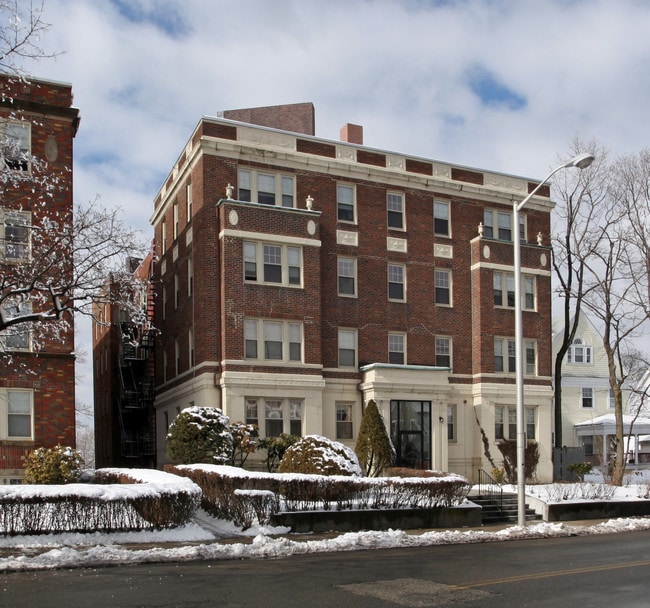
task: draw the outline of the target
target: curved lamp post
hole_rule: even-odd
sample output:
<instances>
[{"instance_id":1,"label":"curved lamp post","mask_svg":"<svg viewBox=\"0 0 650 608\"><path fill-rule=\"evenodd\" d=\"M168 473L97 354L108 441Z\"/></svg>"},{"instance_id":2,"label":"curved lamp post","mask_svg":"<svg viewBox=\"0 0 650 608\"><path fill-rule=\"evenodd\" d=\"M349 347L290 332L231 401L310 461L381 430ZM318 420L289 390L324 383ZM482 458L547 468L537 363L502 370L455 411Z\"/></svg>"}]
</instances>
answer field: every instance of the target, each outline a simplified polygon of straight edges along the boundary
<instances>
[{"instance_id":1,"label":"curved lamp post","mask_svg":"<svg viewBox=\"0 0 650 608\"><path fill-rule=\"evenodd\" d=\"M516 378L516 435L518 507L518 526L526 527L525 498L525 453L526 443L524 419L524 376L522 311L521 272L521 240L519 232L519 213L544 184L555 174L562 169L574 167L584 169L592 163L595 157L590 153L584 153L576 156L567 162L557 167L552 171L520 202L513 205L513 232L515 284L515 352Z\"/></svg>"}]
</instances>

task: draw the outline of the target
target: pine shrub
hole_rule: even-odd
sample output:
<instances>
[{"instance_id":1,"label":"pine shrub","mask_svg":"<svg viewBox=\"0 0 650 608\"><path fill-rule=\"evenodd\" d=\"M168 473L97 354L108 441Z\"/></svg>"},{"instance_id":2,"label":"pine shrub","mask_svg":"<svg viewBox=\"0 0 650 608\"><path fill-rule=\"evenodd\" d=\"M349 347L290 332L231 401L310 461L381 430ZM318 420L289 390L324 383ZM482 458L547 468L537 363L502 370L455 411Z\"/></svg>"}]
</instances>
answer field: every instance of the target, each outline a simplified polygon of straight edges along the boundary
<instances>
[{"instance_id":1,"label":"pine shrub","mask_svg":"<svg viewBox=\"0 0 650 608\"><path fill-rule=\"evenodd\" d=\"M364 410L355 448L355 452L364 475L372 477L381 476L384 469L393 465L396 456L394 447L387 433L385 425L374 400L370 400Z\"/></svg>"},{"instance_id":2,"label":"pine shrub","mask_svg":"<svg viewBox=\"0 0 650 608\"><path fill-rule=\"evenodd\" d=\"M184 464L206 463L213 464L223 464L229 462L233 451L233 438L228 426L229 420L219 408L211 407L193 406L183 410L170 425L166 440L167 455L173 463Z\"/></svg>"}]
</instances>

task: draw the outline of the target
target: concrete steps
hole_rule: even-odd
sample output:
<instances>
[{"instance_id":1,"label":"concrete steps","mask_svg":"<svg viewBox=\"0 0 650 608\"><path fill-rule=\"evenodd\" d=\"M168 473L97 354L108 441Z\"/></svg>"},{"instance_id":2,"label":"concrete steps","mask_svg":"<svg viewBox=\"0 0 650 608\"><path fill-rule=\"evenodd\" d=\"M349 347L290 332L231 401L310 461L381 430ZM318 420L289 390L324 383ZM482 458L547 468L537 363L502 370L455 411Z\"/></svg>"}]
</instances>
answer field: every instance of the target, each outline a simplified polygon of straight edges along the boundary
<instances>
[{"instance_id":1,"label":"concrete steps","mask_svg":"<svg viewBox=\"0 0 650 608\"><path fill-rule=\"evenodd\" d=\"M505 523L518 523L518 499L516 494L503 494L501 508L490 498L482 496L469 496L470 500L482 508L482 522L485 526L486 524ZM541 521L542 517L533 510L526 506L526 522Z\"/></svg>"}]
</instances>

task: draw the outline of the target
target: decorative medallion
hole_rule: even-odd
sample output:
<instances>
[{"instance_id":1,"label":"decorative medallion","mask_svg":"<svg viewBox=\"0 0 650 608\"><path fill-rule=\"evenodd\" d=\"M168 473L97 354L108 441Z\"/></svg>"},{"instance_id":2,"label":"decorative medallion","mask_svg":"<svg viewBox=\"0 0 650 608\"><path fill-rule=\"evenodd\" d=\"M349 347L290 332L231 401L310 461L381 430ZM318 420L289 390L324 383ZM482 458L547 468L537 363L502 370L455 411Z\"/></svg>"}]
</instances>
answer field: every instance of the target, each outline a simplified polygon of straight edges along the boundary
<instances>
[{"instance_id":1,"label":"decorative medallion","mask_svg":"<svg viewBox=\"0 0 650 608\"><path fill-rule=\"evenodd\" d=\"M233 209L229 213L229 223L235 227L238 223L238 216L237 211Z\"/></svg>"}]
</instances>

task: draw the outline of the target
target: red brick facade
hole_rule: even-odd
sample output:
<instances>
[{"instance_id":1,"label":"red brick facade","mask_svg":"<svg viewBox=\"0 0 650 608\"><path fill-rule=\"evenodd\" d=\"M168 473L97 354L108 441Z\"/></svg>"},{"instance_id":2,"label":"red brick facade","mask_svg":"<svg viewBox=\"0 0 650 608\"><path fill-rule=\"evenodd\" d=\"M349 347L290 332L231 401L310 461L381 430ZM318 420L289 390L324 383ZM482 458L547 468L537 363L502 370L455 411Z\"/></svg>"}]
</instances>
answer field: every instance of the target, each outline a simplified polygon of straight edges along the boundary
<instances>
[{"instance_id":1,"label":"red brick facade","mask_svg":"<svg viewBox=\"0 0 650 608\"><path fill-rule=\"evenodd\" d=\"M351 404L355 437L364 403L374 397L388 425L400 404L423 403L430 428L423 432L431 450L427 463L473 476L485 464L477 417L486 433L494 435L496 410L514 406L514 372L496 370L495 341L514 339L514 307L495 304L495 273L512 274L513 242L483 235L487 209L505 217L529 190L529 181L365 148L359 144L329 141L207 118L201 120L155 202L153 221L158 256L155 277L159 282L156 326L161 330L157 351L158 458L164 463L164 431L177 412L190 404L219 406L235 421L251 416L251 404L289 403L300 410L302 432L336 436L344 405ZM551 364L550 349L550 201L540 196L526 216L526 242L522 246L523 273L534 278L534 309L524 311L524 337L535 346L535 370L526 376L537 442L550 445ZM254 279L247 275L244 247L254 252L267 243L300 250L300 282L295 284ZM301 327L301 359L274 362L272 355L247 353L246 320L249 328L268 322L285 328L293 322ZM355 294L339 294L339 259L353 260ZM340 330L352 332L356 339L354 366L340 365ZM396 266L404 270L404 299L388 298L388 268ZM389 364L389 334L398 334L406 342L403 364ZM339 185L353 193L353 216L339 220L337 194ZM262 179L275 181L275 205L256 203L255 188L262 197ZM401 225L388 224L387 203L392 194L402 201ZM450 278L450 304L436 302L436 275ZM450 365L440 366L436 353L436 337L451 344ZM434 201L447 212L448 230L434 230ZM551 456L543 450L541 471L547 471ZM263 412L256 411L260 429L268 422ZM187 216L187 193L192 192L191 217ZM284 187L292 190L287 201L279 195ZM262 273L260 256L252 273Z\"/></svg>"},{"instance_id":2,"label":"red brick facade","mask_svg":"<svg viewBox=\"0 0 650 608\"><path fill-rule=\"evenodd\" d=\"M75 386L74 337L71 319L66 319L68 325L61 333L59 339L46 341L38 352L18 351L11 353L11 363L0 368L0 415L4 418L0 422L0 484L21 479L25 456L36 447L52 447L58 444L75 446ZM29 122L29 151L32 156L47 162L45 170L35 166L30 167L31 179L15 181L6 173L2 186L2 199L0 206L3 210L31 211L31 226L37 226L43 217L43 201L47 201L47 214L54 212L70 217L72 213L72 187L73 141L79 122L78 110L72 106L72 93L70 85L37 80L21 81L4 76L0 78L0 125ZM25 438L12 437L7 431L8 403L9 395L17 392L29 395L31 435ZM41 184L41 178L58 178L58 187L46 192ZM4 261L0 257L0 273Z\"/></svg>"}]
</instances>

